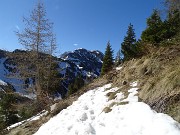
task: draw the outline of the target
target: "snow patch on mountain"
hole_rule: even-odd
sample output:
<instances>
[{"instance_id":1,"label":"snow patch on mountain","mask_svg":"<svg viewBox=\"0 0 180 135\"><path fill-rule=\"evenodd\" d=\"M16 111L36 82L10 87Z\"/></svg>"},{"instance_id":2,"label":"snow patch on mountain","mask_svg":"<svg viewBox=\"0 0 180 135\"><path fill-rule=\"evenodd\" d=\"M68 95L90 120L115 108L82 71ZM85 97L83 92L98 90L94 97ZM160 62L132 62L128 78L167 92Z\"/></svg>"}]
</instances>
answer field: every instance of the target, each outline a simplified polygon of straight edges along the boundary
<instances>
[{"instance_id":1,"label":"snow patch on mountain","mask_svg":"<svg viewBox=\"0 0 180 135\"><path fill-rule=\"evenodd\" d=\"M1 80L0 81L0 85L7 86L7 83Z\"/></svg>"},{"instance_id":2,"label":"snow patch on mountain","mask_svg":"<svg viewBox=\"0 0 180 135\"><path fill-rule=\"evenodd\" d=\"M0 61L0 74L1 72L0 77L0 79L7 84L7 83L12 85L14 88L16 92L25 94L27 93L23 90L22 85L23 84L22 80L19 79L15 77L9 76L10 72L7 68L6 67L8 67L15 67L6 63L7 58L1 58ZM7 66L5 67L5 64Z\"/></svg>"}]
</instances>

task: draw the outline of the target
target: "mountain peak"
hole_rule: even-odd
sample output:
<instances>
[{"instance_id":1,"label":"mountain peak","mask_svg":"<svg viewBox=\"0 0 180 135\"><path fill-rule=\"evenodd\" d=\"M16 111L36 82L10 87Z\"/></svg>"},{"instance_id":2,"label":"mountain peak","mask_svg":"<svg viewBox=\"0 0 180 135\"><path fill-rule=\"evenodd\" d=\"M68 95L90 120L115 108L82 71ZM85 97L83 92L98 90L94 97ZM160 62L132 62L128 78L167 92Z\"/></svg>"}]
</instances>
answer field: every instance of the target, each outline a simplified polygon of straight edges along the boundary
<instances>
[{"instance_id":1,"label":"mountain peak","mask_svg":"<svg viewBox=\"0 0 180 135\"><path fill-rule=\"evenodd\" d=\"M73 79L70 79L73 78L74 78L79 74L81 74L84 80L87 81L90 79L95 78L100 75L100 71L102 66L103 55L104 56L102 52L95 50L96 51L91 51L82 48L78 49L77 49L72 52L66 52L60 56L61 61L59 65L62 71L61 72L62 77L66 77L70 78L65 81L63 83L64 88L68 89L67 88L69 83L73 82ZM72 77L69 77L70 76Z\"/></svg>"}]
</instances>

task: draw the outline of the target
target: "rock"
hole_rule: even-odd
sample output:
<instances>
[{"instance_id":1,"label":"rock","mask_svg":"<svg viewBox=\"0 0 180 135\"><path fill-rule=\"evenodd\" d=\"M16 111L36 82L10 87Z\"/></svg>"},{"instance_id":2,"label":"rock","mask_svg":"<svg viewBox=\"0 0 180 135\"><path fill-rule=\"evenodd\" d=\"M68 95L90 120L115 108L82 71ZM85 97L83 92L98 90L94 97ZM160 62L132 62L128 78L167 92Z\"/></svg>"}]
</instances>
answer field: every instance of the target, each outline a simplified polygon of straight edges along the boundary
<instances>
[{"instance_id":1,"label":"rock","mask_svg":"<svg viewBox=\"0 0 180 135\"><path fill-rule=\"evenodd\" d=\"M124 80L122 83L123 85L127 85L127 81Z\"/></svg>"}]
</instances>

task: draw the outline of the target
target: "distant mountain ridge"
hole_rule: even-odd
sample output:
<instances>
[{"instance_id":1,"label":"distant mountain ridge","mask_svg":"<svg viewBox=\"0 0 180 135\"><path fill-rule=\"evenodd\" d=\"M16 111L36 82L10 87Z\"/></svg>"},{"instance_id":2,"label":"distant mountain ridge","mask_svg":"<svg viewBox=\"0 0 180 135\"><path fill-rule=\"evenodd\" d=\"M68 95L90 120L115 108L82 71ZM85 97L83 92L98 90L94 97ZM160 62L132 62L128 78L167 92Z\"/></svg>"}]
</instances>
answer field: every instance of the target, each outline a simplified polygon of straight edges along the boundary
<instances>
[{"instance_id":1,"label":"distant mountain ridge","mask_svg":"<svg viewBox=\"0 0 180 135\"><path fill-rule=\"evenodd\" d=\"M95 50L97 51L90 51L80 48L82 49L78 49L72 52L65 52L64 55L63 53L59 59L60 63L59 64L60 69L62 70L61 73L62 77L66 78L68 78L64 80L62 84L64 89L67 89L68 86L78 74L82 75L83 79L87 82L99 76L101 71L103 56L104 56L102 52Z\"/></svg>"},{"instance_id":2,"label":"distant mountain ridge","mask_svg":"<svg viewBox=\"0 0 180 135\"><path fill-rule=\"evenodd\" d=\"M95 50L97 51L90 51L81 48L71 52L66 52L62 54L59 58L55 58L58 63L58 68L60 75L63 79L63 81L61 83L61 89L57 91L59 92L56 94L61 94L62 98L66 93L68 89L67 89L69 84L73 82L73 81L77 75L82 75L83 78L85 82L88 82L94 78L98 77L100 74L101 69L102 65L103 56L104 56L102 52ZM27 94L23 89L21 85L24 83L22 80L14 78L8 78L7 76L15 66L13 62L11 63L9 63L9 59L7 53L13 53L20 52L24 53L25 51L20 50L16 50L13 52L9 52L1 50L0 51L0 80L5 83L13 87L14 91L24 94ZM1 88L1 83L0 86Z\"/></svg>"}]
</instances>

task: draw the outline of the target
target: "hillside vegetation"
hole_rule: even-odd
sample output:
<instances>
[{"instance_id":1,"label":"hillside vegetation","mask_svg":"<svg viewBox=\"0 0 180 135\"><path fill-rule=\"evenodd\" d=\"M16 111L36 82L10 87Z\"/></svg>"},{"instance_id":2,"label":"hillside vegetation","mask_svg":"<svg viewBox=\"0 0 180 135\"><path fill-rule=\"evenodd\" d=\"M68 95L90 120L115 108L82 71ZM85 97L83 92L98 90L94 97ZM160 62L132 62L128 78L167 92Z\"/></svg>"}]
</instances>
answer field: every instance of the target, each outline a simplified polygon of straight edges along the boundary
<instances>
[{"instance_id":1,"label":"hillside vegetation","mask_svg":"<svg viewBox=\"0 0 180 135\"><path fill-rule=\"evenodd\" d=\"M140 100L147 103L148 104L154 109L159 112L167 113L171 116L176 120L180 122L180 67L179 65L180 61L180 46L172 46L170 47L165 47L167 48L162 47L157 50L157 51L150 55L148 55L138 59L133 59L123 64L122 67L121 71L117 72L115 77L113 77L113 81L114 85L120 85L125 81L128 83L132 81L133 80L138 80L140 89L139 96Z\"/></svg>"}]
</instances>

